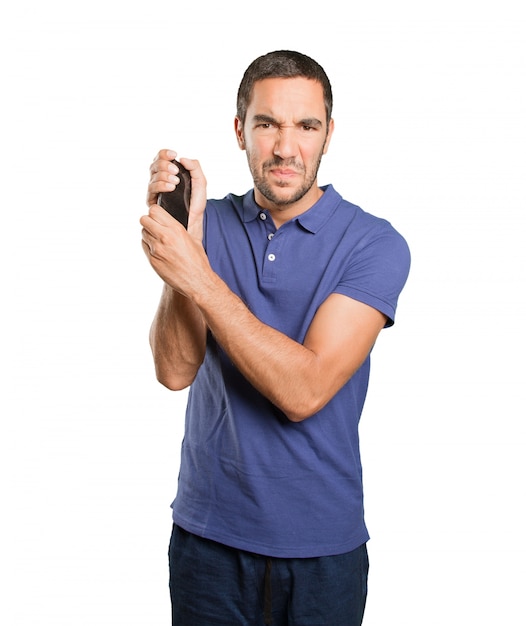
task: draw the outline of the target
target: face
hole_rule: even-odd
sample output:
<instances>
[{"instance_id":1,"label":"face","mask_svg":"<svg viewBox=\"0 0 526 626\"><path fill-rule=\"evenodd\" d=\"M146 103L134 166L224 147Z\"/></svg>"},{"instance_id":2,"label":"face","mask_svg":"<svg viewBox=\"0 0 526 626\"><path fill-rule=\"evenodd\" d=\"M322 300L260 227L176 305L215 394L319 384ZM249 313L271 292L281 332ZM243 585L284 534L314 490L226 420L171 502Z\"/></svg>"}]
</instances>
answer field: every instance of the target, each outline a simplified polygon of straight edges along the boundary
<instances>
[{"instance_id":1,"label":"face","mask_svg":"<svg viewBox=\"0 0 526 626\"><path fill-rule=\"evenodd\" d=\"M246 150L249 167L254 180L256 200L259 205L271 211L281 222L307 210L318 200L322 193L317 184L317 173L322 156L327 151L333 129L333 120L327 124L322 85L316 81L298 77L265 79L255 83L244 126L236 117L236 134L240 148Z\"/></svg>"}]
</instances>

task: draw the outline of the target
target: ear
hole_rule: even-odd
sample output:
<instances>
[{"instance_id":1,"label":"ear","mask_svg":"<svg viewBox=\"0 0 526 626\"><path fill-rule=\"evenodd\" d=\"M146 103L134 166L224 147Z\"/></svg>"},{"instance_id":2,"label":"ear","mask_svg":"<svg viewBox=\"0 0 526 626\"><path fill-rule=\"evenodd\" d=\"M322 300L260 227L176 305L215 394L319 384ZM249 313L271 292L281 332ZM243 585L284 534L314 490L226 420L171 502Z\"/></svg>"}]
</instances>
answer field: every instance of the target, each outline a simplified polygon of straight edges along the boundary
<instances>
[{"instance_id":1,"label":"ear","mask_svg":"<svg viewBox=\"0 0 526 626\"><path fill-rule=\"evenodd\" d=\"M327 153L334 129L334 121L331 117L331 119L329 123L328 131L323 150L323 154Z\"/></svg>"},{"instance_id":2,"label":"ear","mask_svg":"<svg viewBox=\"0 0 526 626\"><path fill-rule=\"evenodd\" d=\"M239 147L241 150L245 150L246 147L244 138L243 125L240 119L236 116L234 121L235 127L235 131L237 140Z\"/></svg>"}]
</instances>

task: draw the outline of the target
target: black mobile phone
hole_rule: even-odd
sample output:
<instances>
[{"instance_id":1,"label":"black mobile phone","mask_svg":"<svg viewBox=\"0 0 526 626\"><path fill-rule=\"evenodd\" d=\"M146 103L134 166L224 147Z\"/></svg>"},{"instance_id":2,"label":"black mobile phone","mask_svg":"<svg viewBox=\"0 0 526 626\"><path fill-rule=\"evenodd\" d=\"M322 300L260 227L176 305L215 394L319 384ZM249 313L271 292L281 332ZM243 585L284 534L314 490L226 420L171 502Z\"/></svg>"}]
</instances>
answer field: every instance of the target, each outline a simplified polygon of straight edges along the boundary
<instances>
[{"instance_id":1,"label":"black mobile phone","mask_svg":"<svg viewBox=\"0 0 526 626\"><path fill-rule=\"evenodd\" d=\"M178 167L179 171L177 175L181 181L173 191L159 194L157 203L182 224L186 229L188 225L188 219L191 191L191 176L188 170L182 164L175 160L171 161Z\"/></svg>"}]
</instances>

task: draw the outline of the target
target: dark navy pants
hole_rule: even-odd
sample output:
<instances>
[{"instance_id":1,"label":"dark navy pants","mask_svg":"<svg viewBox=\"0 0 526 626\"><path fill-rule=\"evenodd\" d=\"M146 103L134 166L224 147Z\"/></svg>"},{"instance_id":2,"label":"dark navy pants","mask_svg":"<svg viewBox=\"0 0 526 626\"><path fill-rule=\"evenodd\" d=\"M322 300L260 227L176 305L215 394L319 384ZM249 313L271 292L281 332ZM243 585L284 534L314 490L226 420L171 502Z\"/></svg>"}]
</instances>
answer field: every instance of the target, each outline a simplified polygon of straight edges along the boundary
<instances>
[{"instance_id":1,"label":"dark navy pants","mask_svg":"<svg viewBox=\"0 0 526 626\"><path fill-rule=\"evenodd\" d=\"M368 558L366 544L350 552L341 555L313 558L271 558L230 548L221 544L198 537L174 525L169 549L170 587L173 626L301 626L361 626L367 594Z\"/></svg>"}]
</instances>

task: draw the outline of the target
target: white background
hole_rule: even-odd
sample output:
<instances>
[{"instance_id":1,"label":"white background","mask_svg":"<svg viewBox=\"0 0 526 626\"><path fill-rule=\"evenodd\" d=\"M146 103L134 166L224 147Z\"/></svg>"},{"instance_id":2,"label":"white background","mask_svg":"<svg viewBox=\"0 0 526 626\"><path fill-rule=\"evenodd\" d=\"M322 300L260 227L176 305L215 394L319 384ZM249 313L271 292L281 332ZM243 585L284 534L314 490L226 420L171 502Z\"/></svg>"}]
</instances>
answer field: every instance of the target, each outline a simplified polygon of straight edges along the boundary
<instances>
[{"instance_id":1,"label":"white background","mask_svg":"<svg viewBox=\"0 0 526 626\"><path fill-rule=\"evenodd\" d=\"M334 88L336 132L320 172L320 184L333 183L346 198L391 221L408 239L413 255L412 274L399 302L397 325L381 335L374 352L370 392L361 428L371 560L370 590L365 626L524 625L526 572L524 338L525 304L524 253L526 24L516 2L374 2L266 3L234 2L77 3L21 2L3 12L0 22L1 65L2 298L0 475L2 480L0 551L1 589L0 622L8 626L101 626L168 625L167 556L171 500L175 492L186 393L170 393L155 382L146 334L162 287L141 252L139 217L143 212L149 164L160 147L173 147L183 156L199 158L209 181L209 196L246 192L251 184L244 154L237 149L233 129L236 91L243 72L255 56L280 48L298 49L317 59L327 70Z\"/></svg>"}]
</instances>

